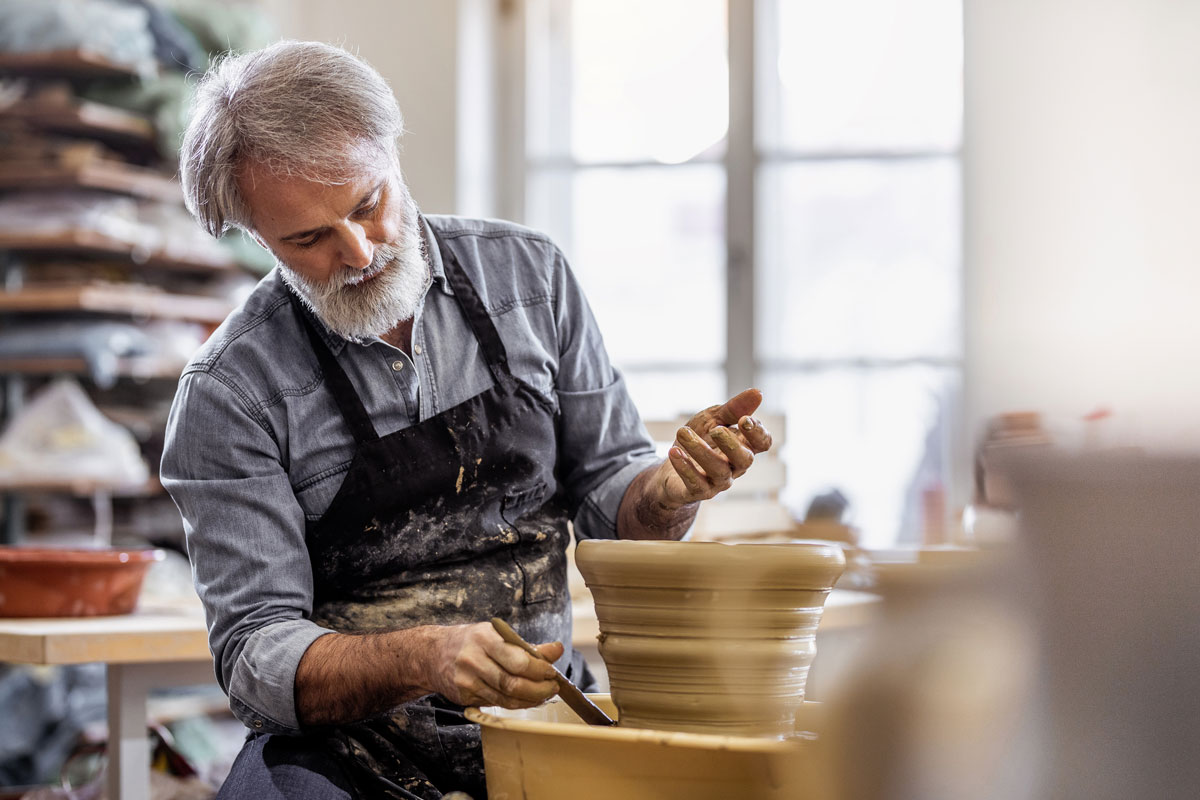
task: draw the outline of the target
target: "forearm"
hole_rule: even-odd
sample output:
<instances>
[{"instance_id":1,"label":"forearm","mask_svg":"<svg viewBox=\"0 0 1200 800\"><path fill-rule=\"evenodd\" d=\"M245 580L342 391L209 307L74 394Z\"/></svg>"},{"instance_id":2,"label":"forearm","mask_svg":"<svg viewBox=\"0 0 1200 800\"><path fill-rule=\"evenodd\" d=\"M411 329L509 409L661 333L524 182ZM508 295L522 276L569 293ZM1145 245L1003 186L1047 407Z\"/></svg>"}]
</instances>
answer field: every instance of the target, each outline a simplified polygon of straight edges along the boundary
<instances>
[{"instance_id":1,"label":"forearm","mask_svg":"<svg viewBox=\"0 0 1200 800\"><path fill-rule=\"evenodd\" d=\"M669 477L670 465L664 462L648 468L638 474L630 484L622 498L618 513L617 533L620 539L680 539L687 532L695 518L699 507L699 501L680 505L668 499L665 483Z\"/></svg>"},{"instance_id":2,"label":"forearm","mask_svg":"<svg viewBox=\"0 0 1200 800\"><path fill-rule=\"evenodd\" d=\"M300 661L295 674L295 700L298 719L302 725L328 725L357 721L394 708L404 702L433 692L428 676L428 656L436 647L435 630L429 626L384 633L349 635L336 633L324 635L314 641Z\"/></svg>"}]
</instances>

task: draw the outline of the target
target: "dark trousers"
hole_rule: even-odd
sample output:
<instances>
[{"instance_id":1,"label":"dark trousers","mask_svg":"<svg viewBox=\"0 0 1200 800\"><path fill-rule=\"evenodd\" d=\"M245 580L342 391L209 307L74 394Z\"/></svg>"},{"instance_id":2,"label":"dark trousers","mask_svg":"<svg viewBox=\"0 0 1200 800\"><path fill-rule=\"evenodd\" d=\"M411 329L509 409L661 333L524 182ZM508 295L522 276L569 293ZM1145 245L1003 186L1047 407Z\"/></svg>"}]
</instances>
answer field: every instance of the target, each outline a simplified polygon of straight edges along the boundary
<instances>
[{"instance_id":1,"label":"dark trousers","mask_svg":"<svg viewBox=\"0 0 1200 800\"><path fill-rule=\"evenodd\" d=\"M229 775L217 796L218 800L238 800L242 798L253 800L352 800L355 796L348 778L342 768L320 743L303 737L293 737L265 734L251 734L236 758Z\"/></svg>"}]
</instances>

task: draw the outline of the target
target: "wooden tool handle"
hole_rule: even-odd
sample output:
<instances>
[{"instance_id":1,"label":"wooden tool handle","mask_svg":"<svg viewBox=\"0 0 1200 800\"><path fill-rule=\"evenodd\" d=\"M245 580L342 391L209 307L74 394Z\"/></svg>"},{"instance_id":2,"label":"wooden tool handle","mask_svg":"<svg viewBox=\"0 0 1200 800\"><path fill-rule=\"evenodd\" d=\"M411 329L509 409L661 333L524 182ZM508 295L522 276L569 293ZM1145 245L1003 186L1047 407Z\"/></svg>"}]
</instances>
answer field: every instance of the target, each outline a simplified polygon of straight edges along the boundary
<instances>
[{"instance_id":1,"label":"wooden tool handle","mask_svg":"<svg viewBox=\"0 0 1200 800\"><path fill-rule=\"evenodd\" d=\"M536 658L543 661L549 661L536 648L527 642L506 622L499 618L492 618L491 623L494 628L505 641L519 647L527 653Z\"/></svg>"},{"instance_id":2,"label":"wooden tool handle","mask_svg":"<svg viewBox=\"0 0 1200 800\"><path fill-rule=\"evenodd\" d=\"M592 725L616 725L615 721L610 718L572 683L551 663L559 689L559 695L576 714L585 722ZM518 634L501 618L492 618L491 623L493 627L506 642L517 646L537 659L550 663L548 659Z\"/></svg>"}]
</instances>

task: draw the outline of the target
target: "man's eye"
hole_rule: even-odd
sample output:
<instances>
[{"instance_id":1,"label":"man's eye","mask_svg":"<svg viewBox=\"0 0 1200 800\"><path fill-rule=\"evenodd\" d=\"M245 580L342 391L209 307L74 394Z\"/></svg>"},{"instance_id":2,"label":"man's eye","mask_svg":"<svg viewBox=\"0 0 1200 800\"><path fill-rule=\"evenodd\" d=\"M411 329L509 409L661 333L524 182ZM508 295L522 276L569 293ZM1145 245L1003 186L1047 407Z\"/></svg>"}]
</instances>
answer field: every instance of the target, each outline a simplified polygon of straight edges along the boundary
<instances>
[{"instance_id":1,"label":"man's eye","mask_svg":"<svg viewBox=\"0 0 1200 800\"><path fill-rule=\"evenodd\" d=\"M314 235L314 236L304 240L294 242L295 245L304 249L310 248L316 244L319 240L319 236Z\"/></svg>"},{"instance_id":2,"label":"man's eye","mask_svg":"<svg viewBox=\"0 0 1200 800\"><path fill-rule=\"evenodd\" d=\"M377 199L370 204L359 208L356 212L356 216L363 217L367 217L373 215L380 205L380 201Z\"/></svg>"}]
</instances>

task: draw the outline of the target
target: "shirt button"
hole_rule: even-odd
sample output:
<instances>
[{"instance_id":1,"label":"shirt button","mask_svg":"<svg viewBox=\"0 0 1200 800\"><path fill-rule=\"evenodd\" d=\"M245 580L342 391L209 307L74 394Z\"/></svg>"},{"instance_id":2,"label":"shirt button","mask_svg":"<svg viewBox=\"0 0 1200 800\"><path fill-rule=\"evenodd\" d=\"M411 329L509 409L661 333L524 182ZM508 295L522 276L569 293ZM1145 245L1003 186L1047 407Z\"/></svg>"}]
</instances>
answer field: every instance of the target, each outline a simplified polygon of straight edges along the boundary
<instances>
[{"instance_id":1,"label":"shirt button","mask_svg":"<svg viewBox=\"0 0 1200 800\"><path fill-rule=\"evenodd\" d=\"M404 365L402 360L397 360L391 363L392 369L397 372L403 371Z\"/></svg>"},{"instance_id":2,"label":"shirt button","mask_svg":"<svg viewBox=\"0 0 1200 800\"><path fill-rule=\"evenodd\" d=\"M253 727L256 729L261 729L263 726L263 721L260 719L254 719L253 722Z\"/></svg>"},{"instance_id":3,"label":"shirt button","mask_svg":"<svg viewBox=\"0 0 1200 800\"><path fill-rule=\"evenodd\" d=\"M420 355L422 353L422 349L420 345L415 345L414 348L414 352L416 355Z\"/></svg>"}]
</instances>

